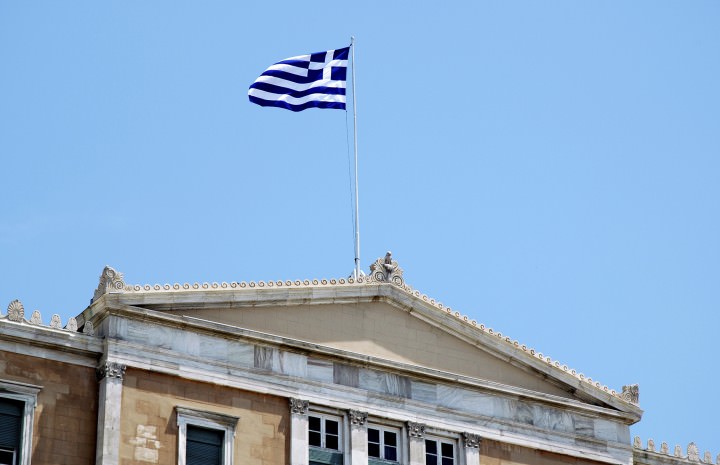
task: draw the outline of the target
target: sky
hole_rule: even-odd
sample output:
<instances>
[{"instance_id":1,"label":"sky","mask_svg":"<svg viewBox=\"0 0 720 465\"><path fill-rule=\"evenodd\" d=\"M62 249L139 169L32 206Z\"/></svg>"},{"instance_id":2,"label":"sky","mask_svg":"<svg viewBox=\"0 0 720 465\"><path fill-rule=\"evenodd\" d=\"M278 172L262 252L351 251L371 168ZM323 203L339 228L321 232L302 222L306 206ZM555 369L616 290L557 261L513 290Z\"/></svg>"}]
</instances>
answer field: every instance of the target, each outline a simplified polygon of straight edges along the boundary
<instances>
[{"instance_id":1,"label":"sky","mask_svg":"<svg viewBox=\"0 0 720 465\"><path fill-rule=\"evenodd\" d=\"M341 2L134 1L0 1L0 313L19 298L28 314L38 308L46 325L55 312L65 321L87 307L104 265L115 267L132 284L219 282L348 277L354 266L351 189L352 111L311 109L298 113L252 105L247 98L247 88L269 65L288 57L347 46L355 35L361 258L363 270L389 249L404 270L406 283L446 305L619 391L624 384L639 383L643 420L630 433L684 448L693 440L702 452L720 453L717 346L720 311L720 2L713 0L557 0Z\"/></svg>"}]
</instances>

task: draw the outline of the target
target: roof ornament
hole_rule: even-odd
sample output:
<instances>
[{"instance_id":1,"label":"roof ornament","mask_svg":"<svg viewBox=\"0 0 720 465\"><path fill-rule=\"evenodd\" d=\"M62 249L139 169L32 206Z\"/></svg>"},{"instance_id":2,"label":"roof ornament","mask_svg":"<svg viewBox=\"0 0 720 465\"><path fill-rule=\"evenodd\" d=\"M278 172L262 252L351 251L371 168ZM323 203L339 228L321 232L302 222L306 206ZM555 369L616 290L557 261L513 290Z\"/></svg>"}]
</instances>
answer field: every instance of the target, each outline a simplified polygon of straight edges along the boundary
<instances>
[{"instance_id":1,"label":"roof ornament","mask_svg":"<svg viewBox=\"0 0 720 465\"><path fill-rule=\"evenodd\" d=\"M633 384L631 385L624 385L622 388L622 392L620 396L622 399L633 404L638 405L639 403L639 384Z\"/></svg>"},{"instance_id":2,"label":"roof ornament","mask_svg":"<svg viewBox=\"0 0 720 465\"><path fill-rule=\"evenodd\" d=\"M125 288L125 284L123 280L123 274L115 270L109 266L105 266L100 276L99 284L94 293L92 303L105 294L114 291L121 291Z\"/></svg>"},{"instance_id":3,"label":"roof ornament","mask_svg":"<svg viewBox=\"0 0 720 465\"><path fill-rule=\"evenodd\" d=\"M21 302L17 299L12 301L9 305L7 309L7 318L11 321L17 322L21 323L24 318L24 308Z\"/></svg>"},{"instance_id":4,"label":"roof ornament","mask_svg":"<svg viewBox=\"0 0 720 465\"><path fill-rule=\"evenodd\" d=\"M374 280L378 282L385 282L392 283L399 286L404 286L403 269L399 267L398 262L392 259L392 254L389 250L383 258L378 258L370 267L371 275Z\"/></svg>"}]
</instances>

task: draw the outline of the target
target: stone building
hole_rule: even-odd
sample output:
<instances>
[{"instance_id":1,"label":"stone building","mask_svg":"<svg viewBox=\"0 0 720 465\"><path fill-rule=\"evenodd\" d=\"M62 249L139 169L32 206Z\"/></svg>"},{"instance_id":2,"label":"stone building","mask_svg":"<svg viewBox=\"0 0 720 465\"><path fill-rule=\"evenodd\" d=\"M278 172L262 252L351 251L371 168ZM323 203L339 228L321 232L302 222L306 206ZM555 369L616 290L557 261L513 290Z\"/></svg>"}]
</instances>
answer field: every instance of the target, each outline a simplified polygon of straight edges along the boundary
<instances>
[{"instance_id":1,"label":"stone building","mask_svg":"<svg viewBox=\"0 0 720 465\"><path fill-rule=\"evenodd\" d=\"M389 255L371 265L371 275L354 279L167 285L128 285L121 274L106 267L90 306L63 326L56 315L46 326L37 310L28 318L20 301L13 301L0 319L0 464L126 465L131 464L358 465L659 464L712 463L711 457L690 446L687 451L631 441L629 427L641 419L636 386L626 386L618 393L434 301L404 283L402 271Z\"/></svg>"}]
</instances>

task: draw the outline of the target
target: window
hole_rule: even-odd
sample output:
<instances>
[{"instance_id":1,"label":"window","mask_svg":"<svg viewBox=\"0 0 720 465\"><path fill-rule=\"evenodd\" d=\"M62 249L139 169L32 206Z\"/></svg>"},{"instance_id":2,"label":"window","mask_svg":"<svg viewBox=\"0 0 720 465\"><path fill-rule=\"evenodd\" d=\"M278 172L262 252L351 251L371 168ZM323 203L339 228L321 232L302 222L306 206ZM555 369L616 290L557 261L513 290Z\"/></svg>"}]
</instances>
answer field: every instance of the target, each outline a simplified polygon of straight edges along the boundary
<instances>
[{"instance_id":1,"label":"window","mask_svg":"<svg viewBox=\"0 0 720 465\"><path fill-rule=\"evenodd\" d=\"M454 443L448 440L436 439L426 439L425 443L426 447L426 465L455 465L455 447Z\"/></svg>"},{"instance_id":2,"label":"window","mask_svg":"<svg viewBox=\"0 0 720 465\"><path fill-rule=\"evenodd\" d=\"M326 416L317 416L309 415L309 445L312 446L336 450L340 450L340 423L339 419L324 417Z\"/></svg>"},{"instance_id":3,"label":"window","mask_svg":"<svg viewBox=\"0 0 720 465\"><path fill-rule=\"evenodd\" d=\"M178 430L178 465L233 465L233 448L235 429L239 418L222 414L202 411L181 407L176 407Z\"/></svg>"},{"instance_id":4,"label":"window","mask_svg":"<svg viewBox=\"0 0 720 465\"><path fill-rule=\"evenodd\" d=\"M399 432L394 429L375 426L369 426L367 431L368 437L368 455L371 462L377 459L395 462L399 462L398 444Z\"/></svg>"},{"instance_id":5,"label":"window","mask_svg":"<svg viewBox=\"0 0 720 465\"><path fill-rule=\"evenodd\" d=\"M343 422L340 417L314 413L308 414L308 434L309 454L310 465L342 465L343 461L342 444L343 444L342 431Z\"/></svg>"},{"instance_id":6,"label":"window","mask_svg":"<svg viewBox=\"0 0 720 465\"><path fill-rule=\"evenodd\" d=\"M32 441L32 434L34 411L40 387L26 384L6 381L0 381L0 465L28 465L30 461L30 453Z\"/></svg>"}]
</instances>

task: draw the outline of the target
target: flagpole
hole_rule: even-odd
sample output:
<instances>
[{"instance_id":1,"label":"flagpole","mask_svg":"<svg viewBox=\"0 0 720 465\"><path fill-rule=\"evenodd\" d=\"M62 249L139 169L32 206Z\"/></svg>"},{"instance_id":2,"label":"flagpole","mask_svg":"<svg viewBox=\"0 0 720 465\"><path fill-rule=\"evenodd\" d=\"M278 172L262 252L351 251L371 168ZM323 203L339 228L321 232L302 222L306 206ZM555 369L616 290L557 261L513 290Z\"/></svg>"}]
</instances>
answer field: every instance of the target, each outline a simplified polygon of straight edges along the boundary
<instances>
[{"instance_id":1,"label":"flagpole","mask_svg":"<svg viewBox=\"0 0 720 465\"><path fill-rule=\"evenodd\" d=\"M357 132L357 114L355 82L355 56L354 52L355 48L354 44L355 40L354 36L351 36L352 70L352 83L353 105L354 146L355 181L355 256L354 260L355 264L354 275L356 280L361 276L360 261L360 238L359 215L359 200L358 195L359 191L358 184L358 155Z\"/></svg>"}]
</instances>

